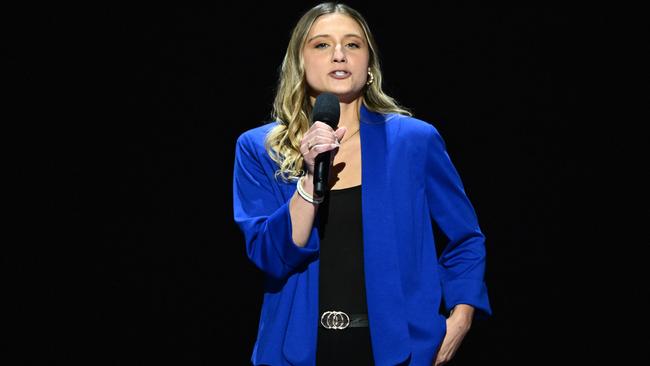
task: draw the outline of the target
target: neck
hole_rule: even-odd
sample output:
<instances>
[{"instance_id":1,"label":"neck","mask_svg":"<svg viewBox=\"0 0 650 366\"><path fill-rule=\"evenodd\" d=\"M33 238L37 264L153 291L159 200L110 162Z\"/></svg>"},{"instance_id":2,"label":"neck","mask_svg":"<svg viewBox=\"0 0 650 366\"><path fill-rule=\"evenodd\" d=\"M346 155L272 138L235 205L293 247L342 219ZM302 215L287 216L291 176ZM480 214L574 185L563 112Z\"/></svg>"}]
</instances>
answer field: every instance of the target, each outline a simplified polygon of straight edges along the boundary
<instances>
[{"instance_id":1,"label":"neck","mask_svg":"<svg viewBox=\"0 0 650 366\"><path fill-rule=\"evenodd\" d=\"M360 108L363 101L362 96L348 103L340 102L340 116L339 120L338 127L346 127L349 133L353 133L355 131L359 128L360 120Z\"/></svg>"}]
</instances>

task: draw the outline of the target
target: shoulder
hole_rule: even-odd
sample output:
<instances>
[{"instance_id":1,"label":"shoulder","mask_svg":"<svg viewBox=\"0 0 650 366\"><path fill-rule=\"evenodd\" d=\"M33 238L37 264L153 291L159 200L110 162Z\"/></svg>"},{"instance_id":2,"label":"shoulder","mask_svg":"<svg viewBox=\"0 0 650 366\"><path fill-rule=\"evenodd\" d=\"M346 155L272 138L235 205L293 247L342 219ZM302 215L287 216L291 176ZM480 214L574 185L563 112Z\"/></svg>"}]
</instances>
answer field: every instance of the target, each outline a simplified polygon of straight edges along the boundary
<instances>
[{"instance_id":1,"label":"shoulder","mask_svg":"<svg viewBox=\"0 0 650 366\"><path fill-rule=\"evenodd\" d=\"M433 123L411 116L392 113L384 115L388 127L400 134L404 134L410 137L432 138L430 136L439 136L439 132Z\"/></svg>"},{"instance_id":2,"label":"shoulder","mask_svg":"<svg viewBox=\"0 0 650 366\"><path fill-rule=\"evenodd\" d=\"M361 107L361 121L373 125L385 125L386 131L390 134L398 135L399 134L406 133L410 136L413 134L421 136L429 136L433 133L437 134L437 130L432 123L412 116L396 113L383 113L371 110L363 104Z\"/></svg>"},{"instance_id":3,"label":"shoulder","mask_svg":"<svg viewBox=\"0 0 650 366\"><path fill-rule=\"evenodd\" d=\"M272 128L276 126L277 122L268 122L260 126L247 130L240 134L237 140L237 147L242 148L248 150L265 150L265 140L267 135Z\"/></svg>"}]
</instances>

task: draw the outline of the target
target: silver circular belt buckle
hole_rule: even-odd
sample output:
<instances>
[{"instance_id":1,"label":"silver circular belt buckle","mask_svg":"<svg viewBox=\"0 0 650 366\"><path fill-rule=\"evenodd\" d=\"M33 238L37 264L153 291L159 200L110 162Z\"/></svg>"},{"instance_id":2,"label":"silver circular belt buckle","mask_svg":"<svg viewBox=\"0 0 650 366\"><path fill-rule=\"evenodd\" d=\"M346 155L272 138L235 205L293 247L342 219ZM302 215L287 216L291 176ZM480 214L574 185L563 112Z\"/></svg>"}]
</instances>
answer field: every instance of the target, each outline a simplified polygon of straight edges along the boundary
<instances>
[{"instance_id":1,"label":"silver circular belt buckle","mask_svg":"<svg viewBox=\"0 0 650 366\"><path fill-rule=\"evenodd\" d=\"M322 314L320 321L324 328L329 329L335 329L340 330L344 329L348 327L350 323L350 318L346 313L339 311L327 311Z\"/></svg>"}]
</instances>

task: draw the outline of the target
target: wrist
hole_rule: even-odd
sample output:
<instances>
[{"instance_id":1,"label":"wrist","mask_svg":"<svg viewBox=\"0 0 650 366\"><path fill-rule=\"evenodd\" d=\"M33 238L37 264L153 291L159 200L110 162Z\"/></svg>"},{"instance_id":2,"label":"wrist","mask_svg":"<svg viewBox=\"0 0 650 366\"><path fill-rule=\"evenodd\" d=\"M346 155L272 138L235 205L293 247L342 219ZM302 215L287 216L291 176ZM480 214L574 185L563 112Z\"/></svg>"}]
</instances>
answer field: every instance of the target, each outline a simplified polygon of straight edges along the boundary
<instances>
[{"instance_id":1,"label":"wrist","mask_svg":"<svg viewBox=\"0 0 650 366\"><path fill-rule=\"evenodd\" d=\"M308 193L313 194L313 174L309 173L306 173L305 175L301 177L301 181L303 190Z\"/></svg>"},{"instance_id":2,"label":"wrist","mask_svg":"<svg viewBox=\"0 0 650 366\"><path fill-rule=\"evenodd\" d=\"M474 307L470 305L464 304L458 304L451 309L450 316L462 321L470 325L472 321L474 314Z\"/></svg>"},{"instance_id":3,"label":"wrist","mask_svg":"<svg viewBox=\"0 0 650 366\"><path fill-rule=\"evenodd\" d=\"M308 174L300 177L297 182L296 190L299 195L305 200L310 203L317 205L323 202L324 198L313 195L313 177Z\"/></svg>"}]
</instances>

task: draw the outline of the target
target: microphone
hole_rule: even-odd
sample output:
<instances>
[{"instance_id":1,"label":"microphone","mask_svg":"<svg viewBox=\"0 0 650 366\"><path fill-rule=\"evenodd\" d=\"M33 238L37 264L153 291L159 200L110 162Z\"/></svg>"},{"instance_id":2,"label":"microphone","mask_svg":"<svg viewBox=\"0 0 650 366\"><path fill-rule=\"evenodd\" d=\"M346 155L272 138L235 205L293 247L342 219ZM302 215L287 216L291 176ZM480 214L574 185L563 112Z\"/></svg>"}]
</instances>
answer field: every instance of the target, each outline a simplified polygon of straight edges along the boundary
<instances>
[{"instance_id":1,"label":"microphone","mask_svg":"<svg viewBox=\"0 0 650 366\"><path fill-rule=\"evenodd\" d=\"M316 121L324 122L334 129L338 128L337 127L340 115L340 107L338 98L333 93L321 93L316 99L312 115L312 124ZM329 180L329 173L331 154L331 150L318 154L315 160L314 175L313 179L314 185L314 194L323 197L328 184Z\"/></svg>"}]
</instances>

